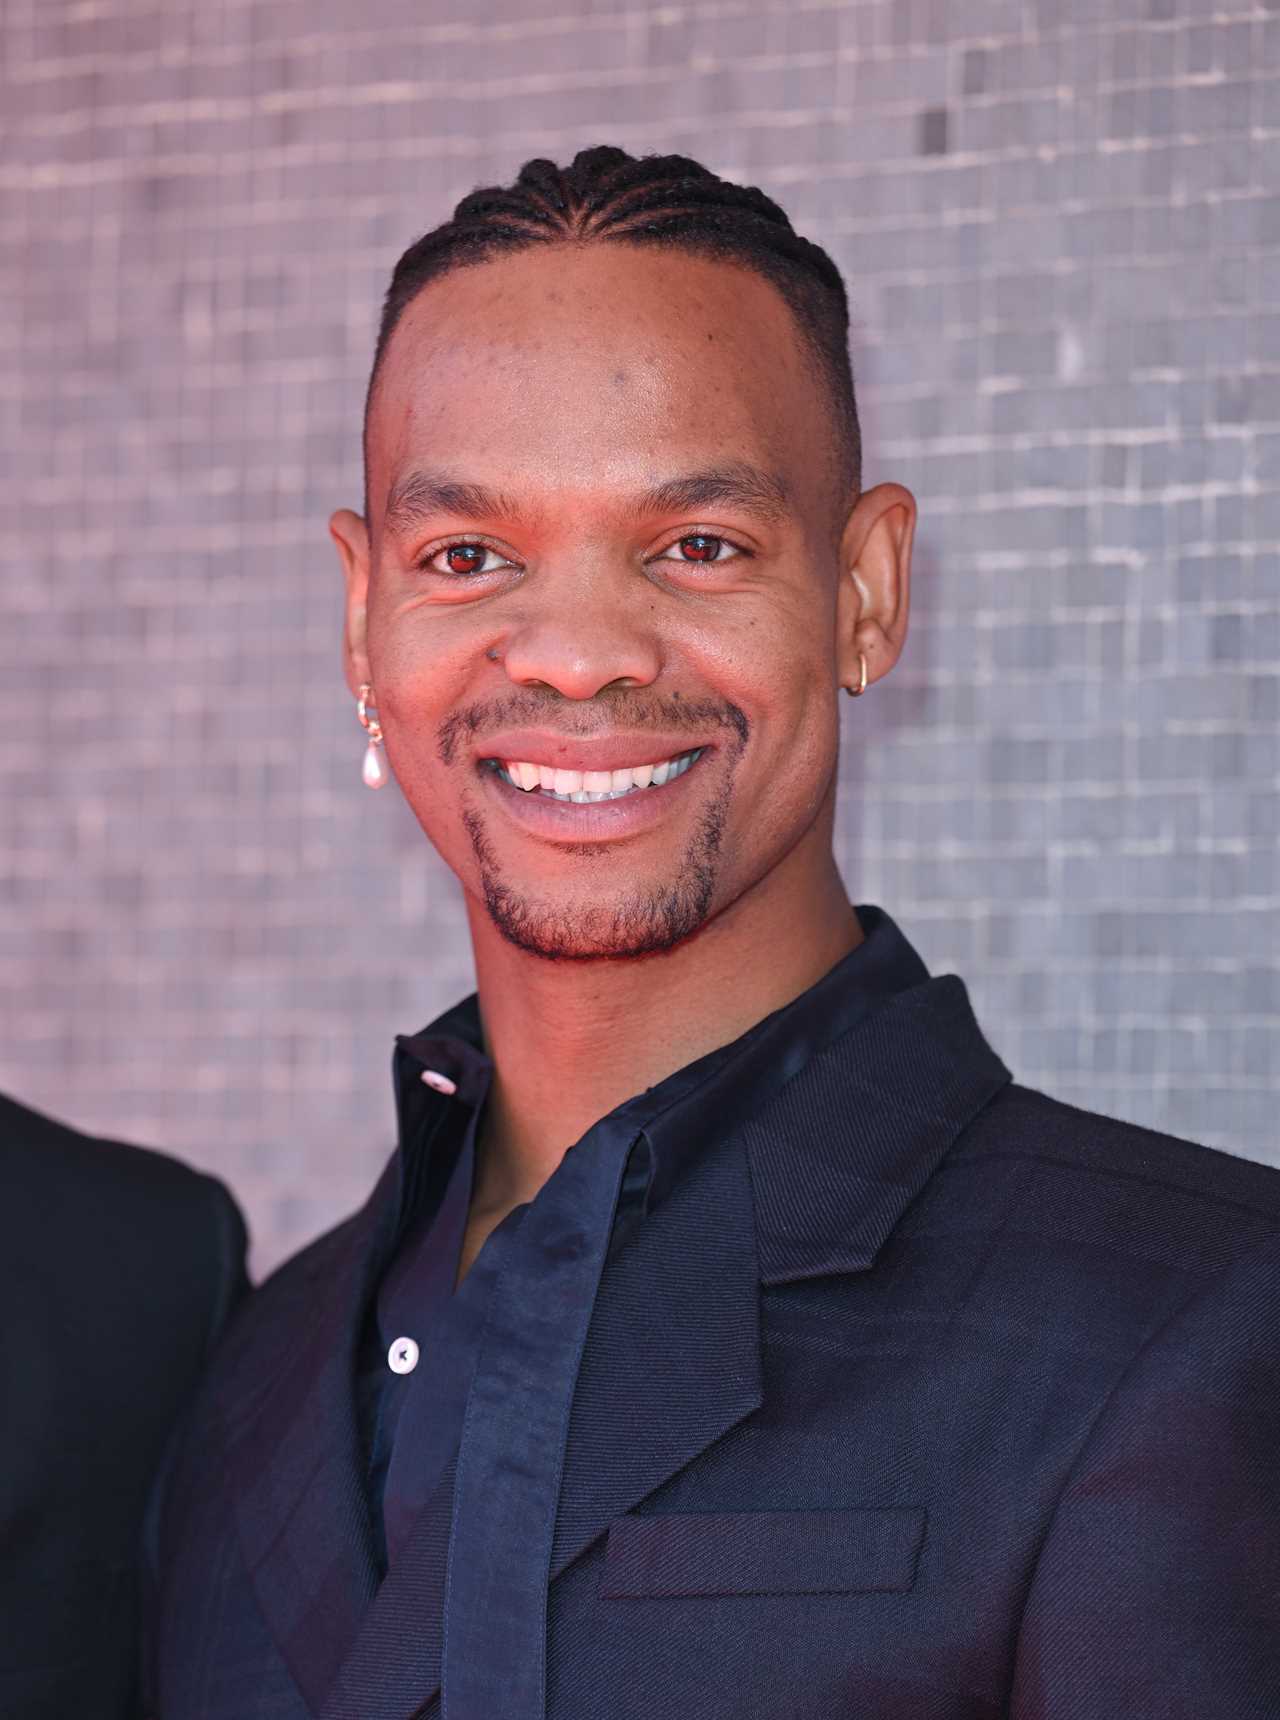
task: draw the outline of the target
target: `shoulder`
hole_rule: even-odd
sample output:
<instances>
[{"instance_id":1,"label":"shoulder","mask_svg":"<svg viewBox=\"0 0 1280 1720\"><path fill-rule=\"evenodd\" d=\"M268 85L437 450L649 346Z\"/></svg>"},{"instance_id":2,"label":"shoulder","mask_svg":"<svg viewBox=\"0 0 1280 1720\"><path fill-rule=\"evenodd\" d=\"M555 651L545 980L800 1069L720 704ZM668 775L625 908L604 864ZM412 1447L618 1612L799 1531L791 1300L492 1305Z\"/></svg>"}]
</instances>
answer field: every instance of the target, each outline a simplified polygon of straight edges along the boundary
<instances>
[{"instance_id":1,"label":"shoulder","mask_svg":"<svg viewBox=\"0 0 1280 1720\"><path fill-rule=\"evenodd\" d=\"M96 1202L104 1197L124 1203L155 1201L192 1214L223 1214L235 1204L224 1184L160 1150L141 1147L112 1138L90 1135L0 1092L0 1161L6 1166L6 1183L20 1195L24 1185L45 1194L56 1187L68 1198Z\"/></svg>"},{"instance_id":2,"label":"shoulder","mask_svg":"<svg viewBox=\"0 0 1280 1720\"><path fill-rule=\"evenodd\" d=\"M204 1382L196 1418L205 1434L216 1438L219 1425L239 1424L265 1398L293 1389L292 1382L322 1365L325 1355L356 1341L368 1294L391 1250L399 1215L399 1161L393 1153L362 1207L288 1257L243 1299L220 1345Z\"/></svg>"},{"instance_id":3,"label":"shoulder","mask_svg":"<svg viewBox=\"0 0 1280 1720\"><path fill-rule=\"evenodd\" d=\"M273 1269L241 1302L218 1351L208 1383L213 1396L236 1398L243 1387L252 1396L292 1364L302 1342L336 1340L337 1331L349 1317L375 1243L367 1206L320 1235Z\"/></svg>"},{"instance_id":4,"label":"shoulder","mask_svg":"<svg viewBox=\"0 0 1280 1720\"><path fill-rule=\"evenodd\" d=\"M971 1163L1015 1154L1055 1168L1084 1185L1093 1180L1139 1179L1159 1189L1208 1203L1235 1204L1280 1221L1280 1169L1120 1119L1086 1110L1015 1082L1008 1084L976 1120L957 1149Z\"/></svg>"},{"instance_id":5,"label":"shoulder","mask_svg":"<svg viewBox=\"0 0 1280 1720\"><path fill-rule=\"evenodd\" d=\"M1034 1089L1012 1082L992 1100L959 1138L947 1164L960 1183L983 1192L980 1199L997 1202L1019 1230L1047 1238L1071 1239L1086 1247L1104 1246L1210 1277L1247 1250L1280 1232L1280 1169L1066 1103Z\"/></svg>"},{"instance_id":6,"label":"shoulder","mask_svg":"<svg viewBox=\"0 0 1280 1720\"><path fill-rule=\"evenodd\" d=\"M0 1093L0 1162L6 1194L3 1225L10 1249L17 1248L61 1271L71 1261L83 1276L105 1269L122 1288L134 1281L153 1298L156 1284L164 1282L167 1301L230 1299L243 1281L246 1232L241 1210L223 1183L160 1151L89 1135Z\"/></svg>"}]
</instances>

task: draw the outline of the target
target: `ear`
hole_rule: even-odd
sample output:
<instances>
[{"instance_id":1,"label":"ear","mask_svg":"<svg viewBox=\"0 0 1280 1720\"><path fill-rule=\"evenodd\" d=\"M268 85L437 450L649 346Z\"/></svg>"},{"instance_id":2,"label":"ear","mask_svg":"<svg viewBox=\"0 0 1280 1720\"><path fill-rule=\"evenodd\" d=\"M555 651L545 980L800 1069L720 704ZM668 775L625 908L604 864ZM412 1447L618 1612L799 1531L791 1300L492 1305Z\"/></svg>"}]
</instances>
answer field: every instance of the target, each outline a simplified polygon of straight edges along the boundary
<instances>
[{"instance_id":1,"label":"ear","mask_svg":"<svg viewBox=\"0 0 1280 1720\"><path fill-rule=\"evenodd\" d=\"M917 512L915 497L901 485L886 482L864 492L853 507L842 535L840 549L840 580L836 608L836 665L841 685L857 685L860 677L859 652L865 656L868 684L886 674L897 661L906 638L911 556Z\"/></svg>"},{"instance_id":2,"label":"ear","mask_svg":"<svg viewBox=\"0 0 1280 1720\"><path fill-rule=\"evenodd\" d=\"M349 509L338 509L330 518L329 531L339 553L346 585L346 600L343 656L346 681L353 696L358 696L360 685L373 682L367 655L366 625L369 572L369 538L365 518Z\"/></svg>"}]
</instances>

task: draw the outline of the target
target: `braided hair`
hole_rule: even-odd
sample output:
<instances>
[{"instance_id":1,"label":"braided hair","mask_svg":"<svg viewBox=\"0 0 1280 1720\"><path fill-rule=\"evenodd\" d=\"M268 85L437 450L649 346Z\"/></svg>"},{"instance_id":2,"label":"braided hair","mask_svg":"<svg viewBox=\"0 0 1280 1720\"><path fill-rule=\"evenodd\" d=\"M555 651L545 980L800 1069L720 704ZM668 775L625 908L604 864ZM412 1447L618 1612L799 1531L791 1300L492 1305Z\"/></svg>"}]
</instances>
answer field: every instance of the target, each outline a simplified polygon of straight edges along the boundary
<instances>
[{"instance_id":1,"label":"braided hair","mask_svg":"<svg viewBox=\"0 0 1280 1720\"><path fill-rule=\"evenodd\" d=\"M837 476L847 502L860 488L861 442L848 349L848 304L841 273L823 248L797 234L785 212L761 190L725 181L693 159L677 155L632 156L618 147L599 146L579 151L566 169L543 157L525 162L512 186L475 189L458 203L451 219L425 234L407 249L396 264L383 306L365 407L366 432L379 371L389 340L406 308L426 284L450 270L533 245L572 241L611 240L673 248L746 265L770 282L787 302L835 409Z\"/></svg>"}]
</instances>

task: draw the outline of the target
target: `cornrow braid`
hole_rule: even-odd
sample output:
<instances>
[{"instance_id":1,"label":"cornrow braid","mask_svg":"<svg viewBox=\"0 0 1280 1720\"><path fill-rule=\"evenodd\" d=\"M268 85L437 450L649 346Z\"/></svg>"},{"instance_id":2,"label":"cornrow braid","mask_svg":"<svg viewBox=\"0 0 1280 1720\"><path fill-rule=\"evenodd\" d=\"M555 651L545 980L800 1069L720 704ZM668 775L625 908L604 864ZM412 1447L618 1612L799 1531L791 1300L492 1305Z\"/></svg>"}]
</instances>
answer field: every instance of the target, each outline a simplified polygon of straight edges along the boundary
<instances>
[{"instance_id":1,"label":"cornrow braid","mask_svg":"<svg viewBox=\"0 0 1280 1720\"><path fill-rule=\"evenodd\" d=\"M456 205L452 218L418 239L397 261L384 302L366 399L365 428L387 344L407 306L429 282L454 268L480 263L498 254L542 243L617 241L679 249L745 265L769 281L788 303L835 410L837 476L845 502L857 495L861 479L860 433L848 349L848 304L843 278L824 249L796 233L785 211L760 189L723 180L697 161L680 155L633 156L614 146L599 146L580 151L566 169L543 157L525 162L512 186L474 189Z\"/></svg>"}]
</instances>

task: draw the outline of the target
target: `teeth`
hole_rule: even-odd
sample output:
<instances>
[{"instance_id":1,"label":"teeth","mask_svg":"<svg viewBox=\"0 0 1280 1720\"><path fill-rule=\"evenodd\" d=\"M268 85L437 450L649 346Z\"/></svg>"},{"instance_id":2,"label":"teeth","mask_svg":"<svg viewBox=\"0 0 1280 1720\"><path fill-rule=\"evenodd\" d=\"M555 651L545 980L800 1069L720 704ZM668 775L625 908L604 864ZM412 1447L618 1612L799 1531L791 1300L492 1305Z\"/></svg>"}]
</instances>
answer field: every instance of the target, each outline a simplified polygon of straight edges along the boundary
<instances>
[{"instance_id":1,"label":"teeth","mask_svg":"<svg viewBox=\"0 0 1280 1720\"><path fill-rule=\"evenodd\" d=\"M655 765L645 765L609 771L575 771L514 760L488 761L506 781L527 792L537 788L543 793L567 802L586 804L617 798L641 788L664 785L686 772L704 749L699 748Z\"/></svg>"}]
</instances>

